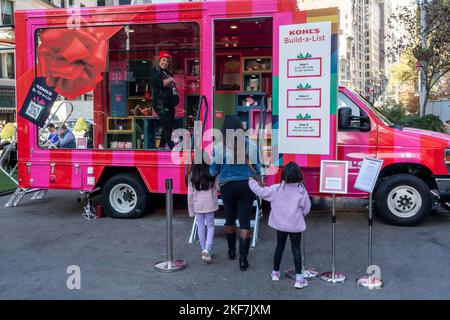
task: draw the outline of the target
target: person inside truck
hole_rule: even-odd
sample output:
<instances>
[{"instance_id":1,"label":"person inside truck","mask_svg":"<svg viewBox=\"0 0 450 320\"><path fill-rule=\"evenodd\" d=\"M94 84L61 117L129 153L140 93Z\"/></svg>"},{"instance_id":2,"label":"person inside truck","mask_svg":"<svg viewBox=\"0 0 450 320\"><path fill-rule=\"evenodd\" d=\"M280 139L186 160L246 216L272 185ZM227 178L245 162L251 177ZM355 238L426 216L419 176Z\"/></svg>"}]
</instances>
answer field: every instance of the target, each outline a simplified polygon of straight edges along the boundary
<instances>
[{"instance_id":1,"label":"person inside truck","mask_svg":"<svg viewBox=\"0 0 450 320\"><path fill-rule=\"evenodd\" d=\"M67 127L65 124L58 130L59 138L58 142L54 145L59 148L76 148L75 136L74 135Z\"/></svg>"},{"instance_id":2,"label":"person inside truck","mask_svg":"<svg viewBox=\"0 0 450 320\"><path fill-rule=\"evenodd\" d=\"M168 68L169 66L171 57L169 52L161 50L159 54L159 59L156 68L152 69L150 75L152 90L155 104L154 105L156 113L157 113L163 128L163 130L160 144L160 148L164 148L166 143L171 150L174 148L174 143L171 138L172 132L177 126L175 120L175 108L179 102L179 98L174 77Z\"/></svg>"}]
</instances>

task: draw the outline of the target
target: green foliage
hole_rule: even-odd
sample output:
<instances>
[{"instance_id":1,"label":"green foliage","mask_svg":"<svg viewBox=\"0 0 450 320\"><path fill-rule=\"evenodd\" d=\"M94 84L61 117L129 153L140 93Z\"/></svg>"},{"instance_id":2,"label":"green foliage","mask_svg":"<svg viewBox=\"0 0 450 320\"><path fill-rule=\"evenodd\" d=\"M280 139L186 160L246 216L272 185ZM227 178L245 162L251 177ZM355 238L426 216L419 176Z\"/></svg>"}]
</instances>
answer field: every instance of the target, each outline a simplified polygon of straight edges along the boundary
<instances>
[{"instance_id":1,"label":"green foliage","mask_svg":"<svg viewBox=\"0 0 450 320\"><path fill-rule=\"evenodd\" d=\"M443 123L438 116L431 114L429 114L422 117L415 119L412 121L410 126L416 128L434 131L438 132L447 133L447 132Z\"/></svg>"},{"instance_id":2,"label":"green foliage","mask_svg":"<svg viewBox=\"0 0 450 320\"><path fill-rule=\"evenodd\" d=\"M404 107L400 105L395 105L391 106L383 106L380 110L385 116L395 124L399 124L403 126L427 130L438 132L447 133L446 129L443 123L438 116L431 114L426 115L421 117L415 114L408 113Z\"/></svg>"}]
</instances>

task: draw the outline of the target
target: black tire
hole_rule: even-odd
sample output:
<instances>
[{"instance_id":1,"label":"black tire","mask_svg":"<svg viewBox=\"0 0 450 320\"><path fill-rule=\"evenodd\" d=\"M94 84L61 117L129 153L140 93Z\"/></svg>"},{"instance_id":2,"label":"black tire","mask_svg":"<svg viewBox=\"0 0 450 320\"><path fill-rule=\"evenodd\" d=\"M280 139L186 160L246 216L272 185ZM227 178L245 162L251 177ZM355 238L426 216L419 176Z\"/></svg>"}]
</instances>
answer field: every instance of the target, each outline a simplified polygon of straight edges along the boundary
<instances>
[{"instance_id":1,"label":"black tire","mask_svg":"<svg viewBox=\"0 0 450 320\"><path fill-rule=\"evenodd\" d=\"M381 218L390 224L401 226L413 226L418 224L424 220L427 215L431 212L432 204L432 199L429 187L419 178L410 174L398 174L388 178L380 183L375 196L377 211Z\"/></svg>"},{"instance_id":2,"label":"black tire","mask_svg":"<svg viewBox=\"0 0 450 320\"><path fill-rule=\"evenodd\" d=\"M149 195L145 186L141 178L137 174L124 173L120 173L107 180L102 189L102 204L107 215L114 218L125 219L133 219L141 217L147 209L149 205Z\"/></svg>"}]
</instances>

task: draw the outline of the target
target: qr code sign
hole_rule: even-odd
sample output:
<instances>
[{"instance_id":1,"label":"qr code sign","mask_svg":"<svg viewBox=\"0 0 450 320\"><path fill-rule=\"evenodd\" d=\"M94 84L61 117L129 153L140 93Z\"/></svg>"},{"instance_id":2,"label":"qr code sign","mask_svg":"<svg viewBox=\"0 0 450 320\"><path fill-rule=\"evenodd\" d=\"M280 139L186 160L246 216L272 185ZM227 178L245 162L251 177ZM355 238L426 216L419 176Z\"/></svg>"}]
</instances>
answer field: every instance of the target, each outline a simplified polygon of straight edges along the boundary
<instances>
[{"instance_id":1,"label":"qr code sign","mask_svg":"<svg viewBox=\"0 0 450 320\"><path fill-rule=\"evenodd\" d=\"M40 105L32 101L31 101L26 111L26 114L36 120L37 120L39 116L43 109L43 106Z\"/></svg>"}]
</instances>

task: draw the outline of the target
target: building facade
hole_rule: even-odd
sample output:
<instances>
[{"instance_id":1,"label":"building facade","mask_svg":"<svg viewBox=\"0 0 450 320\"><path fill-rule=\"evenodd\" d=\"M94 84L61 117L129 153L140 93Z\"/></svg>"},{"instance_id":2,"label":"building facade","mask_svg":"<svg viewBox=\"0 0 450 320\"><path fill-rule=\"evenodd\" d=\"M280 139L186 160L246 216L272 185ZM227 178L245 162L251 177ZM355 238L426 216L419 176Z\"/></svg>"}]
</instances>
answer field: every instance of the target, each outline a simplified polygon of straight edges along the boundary
<instances>
[{"instance_id":1,"label":"building facade","mask_svg":"<svg viewBox=\"0 0 450 320\"><path fill-rule=\"evenodd\" d=\"M340 12L339 51L339 83L357 91L370 100L373 101L380 97L385 90L386 86L386 81L390 74L390 65L385 58L387 27L387 19L391 11L391 0L298 0L300 9L308 10L316 8L333 7L338 7Z\"/></svg>"}]
</instances>

